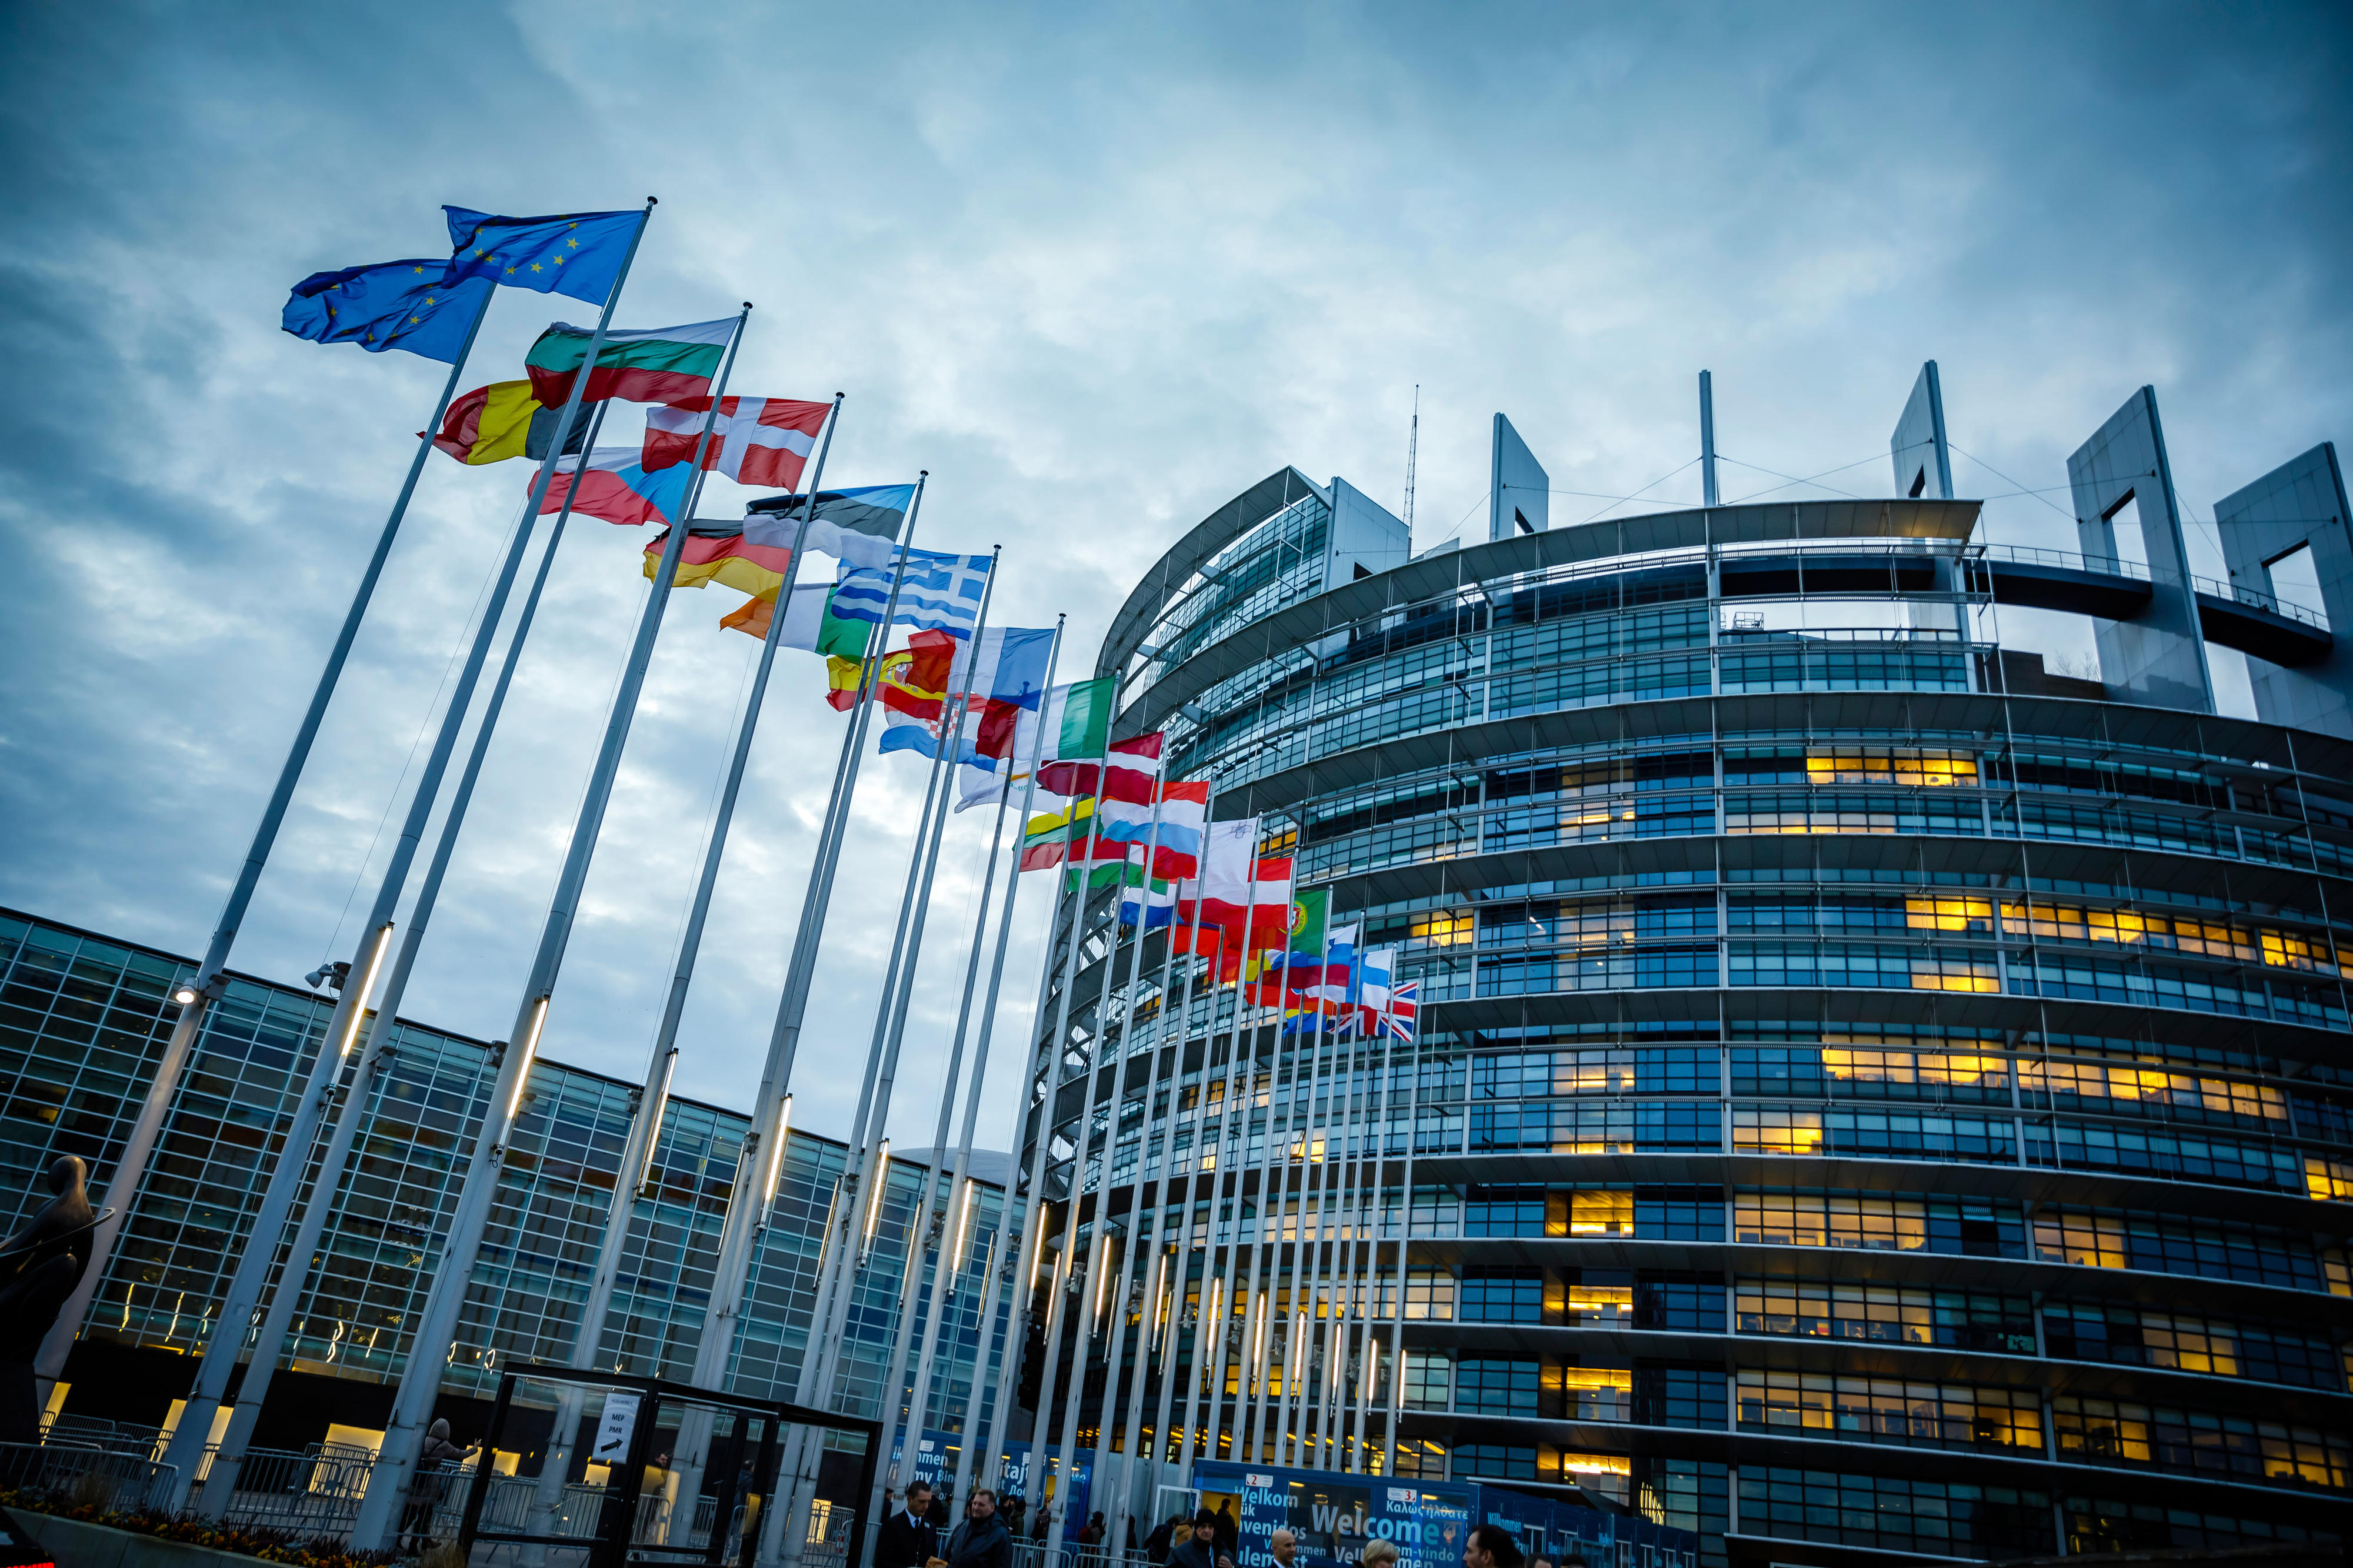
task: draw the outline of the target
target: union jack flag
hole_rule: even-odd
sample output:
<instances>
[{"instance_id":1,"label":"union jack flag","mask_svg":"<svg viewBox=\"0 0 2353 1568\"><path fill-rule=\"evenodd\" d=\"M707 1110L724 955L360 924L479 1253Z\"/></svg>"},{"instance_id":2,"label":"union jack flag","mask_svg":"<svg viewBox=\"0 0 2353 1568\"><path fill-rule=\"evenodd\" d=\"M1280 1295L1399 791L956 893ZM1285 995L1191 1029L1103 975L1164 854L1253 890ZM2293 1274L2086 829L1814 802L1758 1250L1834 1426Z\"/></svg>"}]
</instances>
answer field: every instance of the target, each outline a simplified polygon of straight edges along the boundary
<instances>
[{"instance_id":1,"label":"union jack flag","mask_svg":"<svg viewBox=\"0 0 2353 1568\"><path fill-rule=\"evenodd\" d=\"M1398 1039L1409 1042L1415 1039L1418 1017L1419 981L1408 981L1395 986L1389 996L1388 1005L1380 1016L1380 1026L1388 1034Z\"/></svg>"}]
</instances>

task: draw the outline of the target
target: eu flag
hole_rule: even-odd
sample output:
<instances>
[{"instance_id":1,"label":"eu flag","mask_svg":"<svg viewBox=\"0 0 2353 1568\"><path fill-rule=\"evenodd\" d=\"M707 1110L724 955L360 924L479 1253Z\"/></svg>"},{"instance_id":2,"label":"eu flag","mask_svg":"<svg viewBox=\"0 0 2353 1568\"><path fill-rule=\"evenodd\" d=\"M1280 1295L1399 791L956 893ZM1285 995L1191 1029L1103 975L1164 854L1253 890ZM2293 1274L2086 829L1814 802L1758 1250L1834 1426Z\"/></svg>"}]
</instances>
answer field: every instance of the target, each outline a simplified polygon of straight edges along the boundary
<instances>
[{"instance_id":1,"label":"eu flag","mask_svg":"<svg viewBox=\"0 0 2353 1568\"><path fill-rule=\"evenodd\" d=\"M645 215L641 210L511 218L445 205L454 255L449 265L451 279L479 277L544 293L556 291L600 307L606 301Z\"/></svg>"},{"instance_id":2,"label":"eu flag","mask_svg":"<svg viewBox=\"0 0 2353 1568\"><path fill-rule=\"evenodd\" d=\"M351 342L376 353L395 347L447 363L457 363L491 286L480 279L452 279L450 264L438 258L397 261L315 274L295 286L283 310L282 326L290 333L322 343Z\"/></svg>"}]
</instances>

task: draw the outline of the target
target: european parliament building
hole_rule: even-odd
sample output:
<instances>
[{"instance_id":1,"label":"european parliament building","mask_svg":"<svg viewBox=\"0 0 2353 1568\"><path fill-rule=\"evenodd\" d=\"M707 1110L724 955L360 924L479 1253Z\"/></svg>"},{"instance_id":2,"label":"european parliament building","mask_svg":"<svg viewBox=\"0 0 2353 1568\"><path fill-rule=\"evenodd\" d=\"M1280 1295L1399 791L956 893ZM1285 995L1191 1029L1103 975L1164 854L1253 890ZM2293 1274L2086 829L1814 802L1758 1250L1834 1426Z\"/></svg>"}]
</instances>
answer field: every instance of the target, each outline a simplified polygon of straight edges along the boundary
<instances>
[{"instance_id":1,"label":"european parliament building","mask_svg":"<svg viewBox=\"0 0 2353 1568\"><path fill-rule=\"evenodd\" d=\"M2193 576L2153 393L2137 392L2069 461L2075 536L2035 550L1987 543L1978 502L1956 495L1933 365L1894 432L1894 498L1733 503L1554 527L1544 468L1500 414L1485 540L1410 555L1406 525L1348 484L1281 469L1219 508L1150 568L1115 618L1097 673L1123 676L1121 732L1166 731L1169 776L1215 780L1214 818L1260 817L1261 843L1419 986L1414 1041L1286 1035L1145 940L1136 952L1099 898L1040 1016L1038 1095L1020 1159L1046 1172L1049 1214L1032 1341L1068 1367L1042 1420L1105 1463L1121 1453L1508 1483L1703 1531L1710 1563L2019 1558L2159 1546L2226 1547L2353 1535L2353 1047L2337 942L2353 942L2353 544L2335 450L2318 447L2216 503L2230 581ZM2088 622L2099 675L2061 676L1999 635L2025 608ZM2246 654L2257 718L2218 715L2209 647Z\"/></svg>"}]
</instances>

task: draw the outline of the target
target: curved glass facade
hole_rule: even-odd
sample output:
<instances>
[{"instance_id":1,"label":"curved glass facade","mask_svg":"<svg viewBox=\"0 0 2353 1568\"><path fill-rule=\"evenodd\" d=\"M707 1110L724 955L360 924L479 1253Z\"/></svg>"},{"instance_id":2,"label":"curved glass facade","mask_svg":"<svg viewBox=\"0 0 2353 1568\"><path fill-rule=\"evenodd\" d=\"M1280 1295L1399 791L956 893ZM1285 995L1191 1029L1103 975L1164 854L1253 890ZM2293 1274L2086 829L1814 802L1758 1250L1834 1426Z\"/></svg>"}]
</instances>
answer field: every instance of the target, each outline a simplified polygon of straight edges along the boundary
<instances>
[{"instance_id":1,"label":"curved glass facade","mask_svg":"<svg viewBox=\"0 0 2353 1568\"><path fill-rule=\"evenodd\" d=\"M1563 1489L1703 1532L1709 1560L1808 1560L1796 1542L1978 1559L2345 1535L2353 1524L2353 1064L2341 955L2353 942L2353 742L2274 725L2110 701L2001 648L1973 502L1719 509L1513 539L1375 574L1303 583L1306 504L1236 524L1235 545L1103 655L1128 680L1124 731L1166 730L1172 776L1214 779L1216 818L1260 817L1261 843L1420 985L1416 1040L1292 1034L1157 938L1119 942L1107 897L1087 910L1068 1001L1049 985L1029 1140L1049 1131L1049 1224L1036 1266L1076 1388L1022 1393L1055 1437L1065 1408L1136 1500L1195 1457Z\"/></svg>"}]
</instances>

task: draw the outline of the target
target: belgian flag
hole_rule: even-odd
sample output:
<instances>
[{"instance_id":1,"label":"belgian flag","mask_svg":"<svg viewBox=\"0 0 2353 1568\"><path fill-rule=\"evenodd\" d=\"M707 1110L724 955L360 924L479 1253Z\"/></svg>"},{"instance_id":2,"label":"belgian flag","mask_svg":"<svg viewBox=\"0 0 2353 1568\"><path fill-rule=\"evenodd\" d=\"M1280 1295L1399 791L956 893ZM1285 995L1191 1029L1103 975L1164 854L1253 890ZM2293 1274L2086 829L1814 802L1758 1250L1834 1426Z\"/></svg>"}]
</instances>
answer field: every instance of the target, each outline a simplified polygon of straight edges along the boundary
<instances>
[{"instance_id":1,"label":"belgian flag","mask_svg":"<svg viewBox=\"0 0 2353 1568\"><path fill-rule=\"evenodd\" d=\"M481 465L520 457L543 461L549 451L562 410L541 404L533 394L532 383L526 380L489 384L464 395L452 403L433 445L464 464ZM590 410L585 403L575 414L575 425L563 449L565 455L579 455L585 447Z\"/></svg>"}]
</instances>

